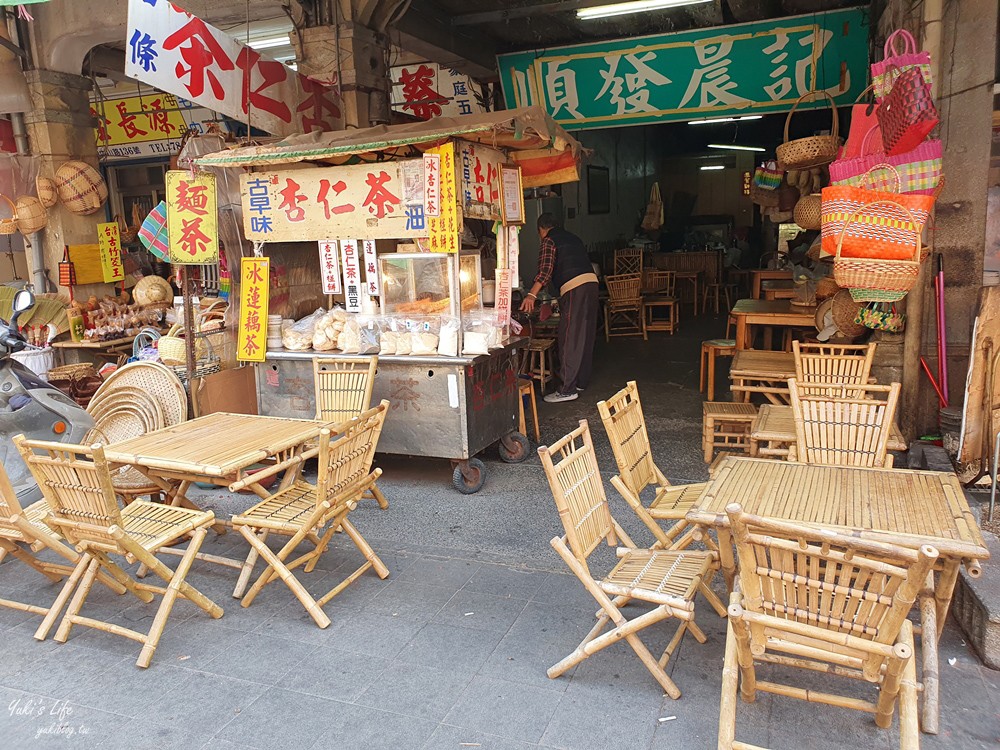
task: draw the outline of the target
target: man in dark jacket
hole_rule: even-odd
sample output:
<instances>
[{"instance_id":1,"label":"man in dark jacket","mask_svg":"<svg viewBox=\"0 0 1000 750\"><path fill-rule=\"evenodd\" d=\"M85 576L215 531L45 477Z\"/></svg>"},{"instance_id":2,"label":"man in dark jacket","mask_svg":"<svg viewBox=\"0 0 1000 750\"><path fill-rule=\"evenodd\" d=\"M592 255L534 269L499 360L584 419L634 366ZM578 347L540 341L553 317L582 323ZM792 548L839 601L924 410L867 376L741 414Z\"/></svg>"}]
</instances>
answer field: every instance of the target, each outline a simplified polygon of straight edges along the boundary
<instances>
[{"instance_id":1,"label":"man in dark jacket","mask_svg":"<svg viewBox=\"0 0 1000 750\"><path fill-rule=\"evenodd\" d=\"M544 401L552 403L573 400L590 384L598 311L598 280L581 239L557 225L552 213L544 213L537 219L537 228L542 241L536 279L520 308L522 312L531 313L534 309L537 295L550 281L558 293L560 317L558 335L561 385L557 391L544 397Z\"/></svg>"}]
</instances>

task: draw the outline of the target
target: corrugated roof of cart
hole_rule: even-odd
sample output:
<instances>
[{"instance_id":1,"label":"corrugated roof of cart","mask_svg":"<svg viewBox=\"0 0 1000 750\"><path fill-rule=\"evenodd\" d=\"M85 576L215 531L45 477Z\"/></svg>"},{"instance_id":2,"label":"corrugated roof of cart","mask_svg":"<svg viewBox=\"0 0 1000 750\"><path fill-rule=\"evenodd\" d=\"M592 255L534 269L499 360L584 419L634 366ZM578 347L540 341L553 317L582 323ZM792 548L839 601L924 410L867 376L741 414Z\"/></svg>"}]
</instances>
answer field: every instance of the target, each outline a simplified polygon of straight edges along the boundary
<instances>
[{"instance_id":1,"label":"corrugated roof of cart","mask_svg":"<svg viewBox=\"0 0 1000 750\"><path fill-rule=\"evenodd\" d=\"M423 122L290 136L276 143L221 151L195 158L195 164L202 167L251 167L313 161L341 164L358 157L392 151L392 156L403 156L411 148L419 151L436 146L450 138L459 138L509 150L513 159L521 165L524 188L579 180L579 163L582 146L538 106L449 118L438 118Z\"/></svg>"}]
</instances>

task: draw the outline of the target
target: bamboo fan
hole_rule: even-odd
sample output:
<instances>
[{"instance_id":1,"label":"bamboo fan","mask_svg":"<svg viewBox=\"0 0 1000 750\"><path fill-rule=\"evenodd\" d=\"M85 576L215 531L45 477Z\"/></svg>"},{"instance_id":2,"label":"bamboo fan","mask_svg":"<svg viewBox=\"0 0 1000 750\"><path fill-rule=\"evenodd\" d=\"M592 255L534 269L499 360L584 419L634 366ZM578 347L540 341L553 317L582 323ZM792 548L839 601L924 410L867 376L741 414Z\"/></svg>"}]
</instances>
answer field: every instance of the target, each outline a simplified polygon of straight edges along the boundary
<instances>
[{"instance_id":1,"label":"bamboo fan","mask_svg":"<svg viewBox=\"0 0 1000 750\"><path fill-rule=\"evenodd\" d=\"M58 296L50 297L41 296L36 297L35 305L28 311L22 314L18 322L22 326L34 326L51 324L55 325L59 333L64 333L70 330L66 313L65 301ZM9 321L12 316L14 296L17 290L11 287L0 286L0 318Z\"/></svg>"}]
</instances>

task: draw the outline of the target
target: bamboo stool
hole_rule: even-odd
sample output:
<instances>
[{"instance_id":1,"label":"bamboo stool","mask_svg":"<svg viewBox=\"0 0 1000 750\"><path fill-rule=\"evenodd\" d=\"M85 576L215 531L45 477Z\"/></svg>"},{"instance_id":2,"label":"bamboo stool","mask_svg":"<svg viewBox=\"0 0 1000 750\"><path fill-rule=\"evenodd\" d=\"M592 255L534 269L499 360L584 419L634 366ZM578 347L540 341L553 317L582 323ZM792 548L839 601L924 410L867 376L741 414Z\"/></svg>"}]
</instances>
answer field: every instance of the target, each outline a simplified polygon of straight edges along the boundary
<instances>
[{"instance_id":1,"label":"bamboo stool","mask_svg":"<svg viewBox=\"0 0 1000 750\"><path fill-rule=\"evenodd\" d=\"M715 361L717 357L734 356L736 349L735 339L714 339L703 342L701 346L700 365L700 391L705 392L709 401L714 400L715 378Z\"/></svg>"},{"instance_id":2,"label":"bamboo stool","mask_svg":"<svg viewBox=\"0 0 1000 750\"><path fill-rule=\"evenodd\" d=\"M749 451L749 440L752 424L757 414L757 408L753 404L726 402L704 402L703 407L703 446L705 463L711 464L716 448L747 455Z\"/></svg>"},{"instance_id":3,"label":"bamboo stool","mask_svg":"<svg viewBox=\"0 0 1000 750\"><path fill-rule=\"evenodd\" d=\"M702 302L702 314L705 313L711 297L713 310L714 314L719 314L720 310L721 295L725 295L726 310L732 309L732 302L731 291L734 285L726 283L708 283L703 285Z\"/></svg>"},{"instance_id":4,"label":"bamboo stool","mask_svg":"<svg viewBox=\"0 0 1000 750\"><path fill-rule=\"evenodd\" d=\"M552 349L555 343L555 339L532 339L526 351L523 373L533 379L538 381L543 394L548 383L553 377Z\"/></svg>"},{"instance_id":5,"label":"bamboo stool","mask_svg":"<svg viewBox=\"0 0 1000 750\"><path fill-rule=\"evenodd\" d=\"M534 433L536 443L540 443L540 429L537 411L537 402L535 396L533 380L525 376L519 376L518 404L519 408L519 429L522 435L527 435L526 418L524 404L524 397L530 398L530 402Z\"/></svg>"}]
</instances>

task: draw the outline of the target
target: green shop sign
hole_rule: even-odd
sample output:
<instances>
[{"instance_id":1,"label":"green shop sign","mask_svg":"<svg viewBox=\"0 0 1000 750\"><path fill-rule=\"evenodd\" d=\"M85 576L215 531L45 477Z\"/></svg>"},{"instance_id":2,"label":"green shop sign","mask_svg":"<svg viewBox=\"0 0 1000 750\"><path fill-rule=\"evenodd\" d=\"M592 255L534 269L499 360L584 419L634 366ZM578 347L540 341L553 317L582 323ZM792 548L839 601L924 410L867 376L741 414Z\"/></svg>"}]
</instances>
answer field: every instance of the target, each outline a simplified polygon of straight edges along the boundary
<instances>
[{"instance_id":1,"label":"green shop sign","mask_svg":"<svg viewBox=\"0 0 1000 750\"><path fill-rule=\"evenodd\" d=\"M851 104L867 86L869 25L867 8L852 8L823 13L737 25L499 55L498 65L507 108L539 104L566 129L586 129L787 111L804 92L824 89L840 104ZM804 108L829 106L823 97L803 103Z\"/></svg>"}]
</instances>

